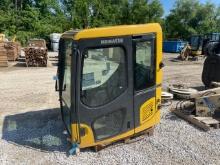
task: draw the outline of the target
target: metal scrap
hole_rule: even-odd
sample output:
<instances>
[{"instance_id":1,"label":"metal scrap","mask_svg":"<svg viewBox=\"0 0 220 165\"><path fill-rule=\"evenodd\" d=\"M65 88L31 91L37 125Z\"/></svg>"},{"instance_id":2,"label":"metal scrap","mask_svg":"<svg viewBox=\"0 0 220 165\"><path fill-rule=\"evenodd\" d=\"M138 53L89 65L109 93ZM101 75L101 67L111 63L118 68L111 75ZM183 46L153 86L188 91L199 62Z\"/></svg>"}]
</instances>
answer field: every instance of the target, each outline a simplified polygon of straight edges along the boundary
<instances>
[{"instance_id":1,"label":"metal scrap","mask_svg":"<svg viewBox=\"0 0 220 165\"><path fill-rule=\"evenodd\" d=\"M174 97L182 99L189 99L198 92L198 90L191 88L189 88L183 85L179 84L175 84L173 85L169 85L168 90L168 91L174 95Z\"/></svg>"}]
</instances>

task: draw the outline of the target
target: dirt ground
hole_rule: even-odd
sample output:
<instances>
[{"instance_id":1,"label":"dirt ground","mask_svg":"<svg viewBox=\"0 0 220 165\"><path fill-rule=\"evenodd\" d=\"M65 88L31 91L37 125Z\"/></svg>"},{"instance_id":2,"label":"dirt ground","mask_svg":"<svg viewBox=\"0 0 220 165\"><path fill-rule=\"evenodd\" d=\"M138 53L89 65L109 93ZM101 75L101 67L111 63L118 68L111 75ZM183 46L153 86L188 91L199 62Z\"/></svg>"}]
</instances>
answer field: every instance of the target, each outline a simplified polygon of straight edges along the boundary
<instances>
[{"instance_id":1,"label":"dirt ground","mask_svg":"<svg viewBox=\"0 0 220 165\"><path fill-rule=\"evenodd\" d=\"M118 147L106 149L98 153L90 151L85 151L77 157L73 156L68 157L66 153L68 152L69 146L66 140L66 136L62 133L64 128L61 119L59 109L58 94L54 90L54 82L53 77L56 73L57 68L56 66L57 58L57 53L49 53L50 58L49 63L47 68L27 68L23 62L12 62L8 68L0 68L0 160L0 164L80 164L219 164L220 151L219 153L220 143L215 140L219 138L220 131L218 130L209 135L185 122L173 116L167 120L168 108L163 108L161 124L156 128L154 137L147 138L136 144L128 145L122 145L122 148ZM199 59L199 61L193 61L181 62L176 60L176 54L164 54L164 61L165 65L164 72L164 82L163 84L164 90L169 83L183 83L189 86L199 88L203 88L201 77L203 63L204 59ZM202 139L197 142L193 140L194 133L197 139ZM122 158L121 153L126 153L128 157ZM138 146L143 146L144 150L140 150ZM193 132L193 134L188 136L189 132ZM183 144L178 145L178 141ZM138 156L134 156L136 151ZM209 139L214 137L213 141ZM194 148L190 145L195 145Z\"/></svg>"}]
</instances>

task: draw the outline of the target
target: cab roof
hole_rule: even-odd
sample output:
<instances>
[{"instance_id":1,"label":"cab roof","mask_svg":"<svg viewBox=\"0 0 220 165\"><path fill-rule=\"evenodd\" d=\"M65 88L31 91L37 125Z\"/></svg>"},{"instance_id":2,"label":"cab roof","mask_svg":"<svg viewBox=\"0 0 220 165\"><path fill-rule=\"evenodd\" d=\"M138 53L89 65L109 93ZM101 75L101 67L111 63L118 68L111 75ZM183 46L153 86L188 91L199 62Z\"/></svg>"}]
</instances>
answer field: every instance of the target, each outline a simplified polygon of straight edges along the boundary
<instances>
[{"instance_id":1,"label":"cab roof","mask_svg":"<svg viewBox=\"0 0 220 165\"><path fill-rule=\"evenodd\" d=\"M71 30L66 32L62 34L61 38L66 38L75 40L86 39L98 38L107 37L120 36L133 35L149 33L158 33L162 35L162 31L161 26L157 23L148 23L150 24L131 25L126 25L107 27L96 28L81 30Z\"/></svg>"}]
</instances>

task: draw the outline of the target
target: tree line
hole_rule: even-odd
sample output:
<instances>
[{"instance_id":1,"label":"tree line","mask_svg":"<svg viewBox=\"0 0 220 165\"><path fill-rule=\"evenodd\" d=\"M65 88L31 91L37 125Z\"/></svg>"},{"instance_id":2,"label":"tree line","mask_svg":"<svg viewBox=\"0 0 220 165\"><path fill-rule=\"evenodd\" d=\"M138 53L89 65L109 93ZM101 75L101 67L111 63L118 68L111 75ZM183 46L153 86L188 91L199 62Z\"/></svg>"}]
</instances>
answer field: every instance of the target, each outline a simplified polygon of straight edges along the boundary
<instances>
[{"instance_id":1,"label":"tree line","mask_svg":"<svg viewBox=\"0 0 220 165\"><path fill-rule=\"evenodd\" d=\"M165 16L163 7L159 0L0 0L0 33L3 33L10 37L16 36L17 41L18 39L23 45L31 38L43 38L48 39L49 35L54 32L61 33L70 29L78 29L127 24L136 24L156 22L160 23L163 28L165 38L171 38L186 39L193 34L202 34L220 31L220 6L216 6L209 2L202 4L197 0L176 0L175 4L169 14Z\"/></svg>"}]
</instances>

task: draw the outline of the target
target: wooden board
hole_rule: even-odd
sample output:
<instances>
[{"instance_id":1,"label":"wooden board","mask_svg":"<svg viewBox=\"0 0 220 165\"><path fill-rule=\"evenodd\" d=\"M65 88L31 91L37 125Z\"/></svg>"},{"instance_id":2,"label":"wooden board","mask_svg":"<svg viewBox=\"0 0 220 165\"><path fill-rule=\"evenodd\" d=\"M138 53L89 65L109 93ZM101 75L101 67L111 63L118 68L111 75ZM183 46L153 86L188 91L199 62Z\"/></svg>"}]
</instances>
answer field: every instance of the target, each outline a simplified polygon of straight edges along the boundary
<instances>
[{"instance_id":1,"label":"wooden board","mask_svg":"<svg viewBox=\"0 0 220 165\"><path fill-rule=\"evenodd\" d=\"M190 123L191 123L202 129L206 131L208 131L212 128L218 129L220 126L220 120L216 119L215 119L212 117L197 117L194 115L189 115L184 113L183 111L174 109L172 107L171 112L172 112L178 116L178 117L182 118Z\"/></svg>"},{"instance_id":2,"label":"wooden board","mask_svg":"<svg viewBox=\"0 0 220 165\"><path fill-rule=\"evenodd\" d=\"M210 124L220 123L220 121L217 120L212 117L193 117L196 119L201 121L208 122L206 123L210 122Z\"/></svg>"},{"instance_id":3,"label":"wooden board","mask_svg":"<svg viewBox=\"0 0 220 165\"><path fill-rule=\"evenodd\" d=\"M8 66L8 62L1 62L0 60L0 67L7 67Z\"/></svg>"},{"instance_id":4,"label":"wooden board","mask_svg":"<svg viewBox=\"0 0 220 165\"><path fill-rule=\"evenodd\" d=\"M6 50L4 46L6 44L2 43L0 45L0 67L7 67L8 65L7 51Z\"/></svg>"},{"instance_id":5,"label":"wooden board","mask_svg":"<svg viewBox=\"0 0 220 165\"><path fill-rule=\"evenodd\" d=\"M197 120L198 120L203 123L209 126L213 127L217 129L219 128L220 121L215 119L211 117L193 117Z\"/></svg>"},{"instance_id":6,"label":"wooden board","mask_svg":"<svg viewBox=\"0 0 220 165\"><path fill-rule=\"evenodd\" d=\"M8 62L9 61L13 61L17 60L18 56L18 54L17 50L18 44L15 42L5 42L5 48L7 51Z\"/></svg>"},{"instance_id":7,"label":"wooden board","mask_svg":"<svg viewBox=\"0 0 220 165\"><path fill-rule=\"evenodd\" d=\"M7 61L7 56L0 56L0 61Z\"/></svg>"}]
</instances>

